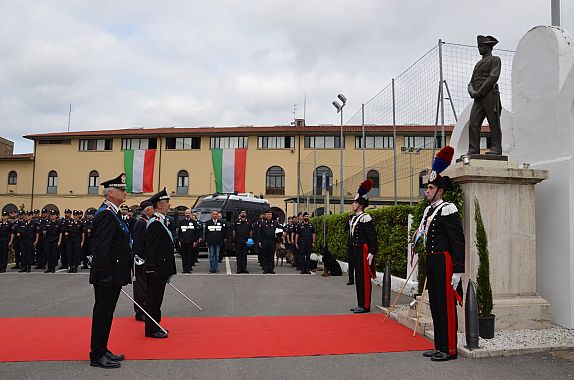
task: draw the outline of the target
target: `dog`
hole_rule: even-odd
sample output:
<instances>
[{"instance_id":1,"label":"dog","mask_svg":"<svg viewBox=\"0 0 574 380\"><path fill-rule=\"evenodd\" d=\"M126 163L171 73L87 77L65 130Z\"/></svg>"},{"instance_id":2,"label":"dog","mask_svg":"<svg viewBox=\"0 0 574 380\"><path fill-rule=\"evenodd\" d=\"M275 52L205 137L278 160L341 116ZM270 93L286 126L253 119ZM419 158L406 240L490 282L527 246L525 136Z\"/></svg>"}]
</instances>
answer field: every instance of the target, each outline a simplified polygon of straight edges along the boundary
<instances>
[{"instance_id":1,"label":"dog","mask_svg":"<svg viewBox=\"0 0 574 380\"><path fill-rule=\"evenodd\" d=\"M281 262L280 266L283 266L284 259L288 261L288 251L285 247L285 246L282 242L278 242L277 244L276 242L276 263L275 265L277 266L280 258Z\"/></svg>"},{"instance_id":2,"label":"dog","mask_svg":"<svg viewBox=\"0 0 574 380\"><path fill-rule=\"evenodd\" d=\"M324 268L322 276L324 277L331 276L342 276L342 270L340 265L336 259L335 259L326 246L323 250L322 260L324 265Z\"/></svg>"}]
</instances>

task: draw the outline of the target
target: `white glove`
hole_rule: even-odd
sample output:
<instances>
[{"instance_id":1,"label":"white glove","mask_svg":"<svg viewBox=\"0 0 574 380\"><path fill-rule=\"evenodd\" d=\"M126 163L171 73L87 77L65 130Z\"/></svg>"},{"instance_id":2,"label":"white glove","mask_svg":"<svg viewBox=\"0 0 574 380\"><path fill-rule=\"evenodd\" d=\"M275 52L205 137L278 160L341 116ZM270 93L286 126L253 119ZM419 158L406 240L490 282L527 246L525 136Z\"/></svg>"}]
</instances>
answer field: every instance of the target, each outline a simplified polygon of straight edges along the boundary
<instances>
[{"instance_id":1,"label":"white glove","mask_svg":"<svg viewBox=\"0 0 574 380\"><path fill-rule=\"evenodd\" d=\"M372 263L372 261L374 257L374 255L370 253L369 252L367 257L369 265L373 264Z\"/></svg>"},{"instance_id":2,"label":"white glove","mask_svg":"<svg viewBox=\"0 0 574 380\"><path fill-rule=\"evenodd\" d=\"M452 285L454 290L456 291L457 288L459 283L461 280L461 273L453 273L451 281L451 285Z\"/></svg>"}]
</instances>

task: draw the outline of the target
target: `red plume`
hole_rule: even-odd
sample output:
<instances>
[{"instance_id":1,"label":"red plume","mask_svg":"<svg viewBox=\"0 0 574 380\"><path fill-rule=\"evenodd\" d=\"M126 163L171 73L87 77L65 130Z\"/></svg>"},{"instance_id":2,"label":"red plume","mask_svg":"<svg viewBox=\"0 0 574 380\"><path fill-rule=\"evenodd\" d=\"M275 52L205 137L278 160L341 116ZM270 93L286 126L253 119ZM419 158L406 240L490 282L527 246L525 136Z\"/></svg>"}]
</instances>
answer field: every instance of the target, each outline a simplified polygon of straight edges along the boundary
<instances>
[{"instance_id":1,"label":"red plume","mask_svg":"<svg viewBox=\"0 0 574 380\"><path fill-rule=\"evenodd\" d=\"M359 196L363 196L364 195L370 191L373 185L373 181L371 179L367 179L361 183L358 190L358 194Z\"/></svg>"}]
</instances>

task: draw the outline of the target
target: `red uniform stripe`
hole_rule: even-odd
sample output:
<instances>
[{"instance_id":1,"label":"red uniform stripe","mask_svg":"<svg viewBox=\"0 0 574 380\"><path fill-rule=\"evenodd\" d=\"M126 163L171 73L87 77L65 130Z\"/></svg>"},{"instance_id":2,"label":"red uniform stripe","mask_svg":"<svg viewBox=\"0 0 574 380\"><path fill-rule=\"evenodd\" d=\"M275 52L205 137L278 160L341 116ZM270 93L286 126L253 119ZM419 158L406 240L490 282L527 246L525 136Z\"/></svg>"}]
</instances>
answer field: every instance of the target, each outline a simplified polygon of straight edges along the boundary
<instances>
[{"instance_id":1,"label":"red uniform stripe","mask_svg":"<svg viewBox=\"0 0 574 380\"><path fill-rule=\"evenodd\" d=\"M456 311L455 296L453 287L451 284L453 272L453 267L452 258L449 252L445 251L443 254L445 258L445 265L446 295L445 293L446 301L447 317L448 325L447 329L448 337L448 350L449 355L456 355L457 353Z\"/></svg>"},{"instance_id":2,"label":"red uniform stripe","mask_svg":"<svg viewBox=\"0 0 574 380\"><path fill-rule=\"evenodd\" d=\"M366 309L370 309L371 293L371 276L368 259L368 248L367 244L363 244L363 278L364 284L365 300L365 304L363 307Z\"/></svg>"}]
</instances>

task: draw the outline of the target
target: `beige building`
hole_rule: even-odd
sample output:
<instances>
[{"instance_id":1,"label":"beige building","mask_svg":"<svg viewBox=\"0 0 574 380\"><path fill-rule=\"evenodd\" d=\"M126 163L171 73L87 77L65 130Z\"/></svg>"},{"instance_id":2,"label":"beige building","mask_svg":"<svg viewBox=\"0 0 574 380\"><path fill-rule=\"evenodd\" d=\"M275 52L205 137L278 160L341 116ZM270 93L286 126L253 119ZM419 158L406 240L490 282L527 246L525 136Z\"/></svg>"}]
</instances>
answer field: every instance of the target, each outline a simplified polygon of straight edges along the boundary
<instances>
[{"instance_id":1,"label":"beige building","mask_svg":"<svg viewBox=\"0 0 574 380\"><path fill-rule=\"evenodd\" d=\"M331 212L339 212L341 150L340 145L340 126L305 126L300 119L295 126L127 129L37 134L24 137L34 141L34 154L0 156L0 207L34 208L83 209L100 204L102 191L100 182L114 177L124 171L124 149L156 149L153 186L154 193L165 186L171 194L173 207L191 207L201 198L216 191L216 187L210 148L247 148L246 177L246 191L267 198L280 217L293 214L299 209L313 212L322 206L321 183L324 172L331 192ZM375 186L371 193L371 202L378 205L398 203L418 202L419 197L419 172L430 166L433 156L434 126L397 126L395 143L392 126L365 126L365 149L363 149L361 126L345 126L343 152L343 184L345 208L349 209L358 185L366 176L373 179ZM151 194L128 194L128 205L137 205ZM446 127L447 143L453 127ZM395 188L395 144L396 148L396 193Z\"/></svg>"}]
</instances>

